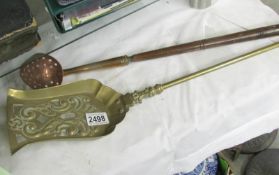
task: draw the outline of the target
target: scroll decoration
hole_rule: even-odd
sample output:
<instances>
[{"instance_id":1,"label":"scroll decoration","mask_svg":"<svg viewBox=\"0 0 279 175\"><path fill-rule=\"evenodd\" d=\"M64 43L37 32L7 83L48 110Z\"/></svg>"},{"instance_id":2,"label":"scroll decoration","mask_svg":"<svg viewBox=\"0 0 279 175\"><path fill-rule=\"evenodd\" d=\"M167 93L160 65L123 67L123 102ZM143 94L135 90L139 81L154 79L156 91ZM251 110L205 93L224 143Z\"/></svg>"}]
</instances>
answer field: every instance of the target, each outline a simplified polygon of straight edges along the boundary
<instances>
[{"instance_id":1,"label":"scroll decoration","mask_svg":"<svg viewBox=\"0 0 279 175\"><path fill-rule=\"evenodd\" d=\"M33 107L29 107L22 104L14 104L13 107L14 117L9 119L8 123L9 129L24 138L29 139L37 139L41 137L49 137L86 136L90 136L94 129L94 127L88 127L84 115L87 112L97 112L97 108L93 106L89 97L84 95L78 96L71 96L64 98L59 98L53 99L46 103L39 104Z\"/></svg>"}]
</instances>

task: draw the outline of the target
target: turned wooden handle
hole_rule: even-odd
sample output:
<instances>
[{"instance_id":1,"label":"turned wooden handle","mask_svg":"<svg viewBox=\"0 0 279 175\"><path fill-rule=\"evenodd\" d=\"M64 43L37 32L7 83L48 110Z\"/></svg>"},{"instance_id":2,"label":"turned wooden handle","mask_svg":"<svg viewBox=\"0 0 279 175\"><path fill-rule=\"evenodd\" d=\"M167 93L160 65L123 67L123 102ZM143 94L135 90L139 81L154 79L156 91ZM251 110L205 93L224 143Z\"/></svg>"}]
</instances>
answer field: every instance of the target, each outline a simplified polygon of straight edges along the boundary
<instances>
[{"instance_id":1,"label":"turned wooden handle","mask_svg":"<svg viewBox=\"0 0 279 175\"><path fill-rule=\"evenodd\" d=\"M200 50L237 43L259 39L275 36L279 36L279 24L273 25L254 29L222 36L201 40L169 47L159 49L137 54L130 56L122 56L114 58L77 67L64 70L64 75L86 71L115 67L127 65L131 62L143 61L157 58L180 54Z\"/></svg>"},{"instance_id":2,"label":"turned wooden handle","mask_svg":"<svg viewBox=\"0 0 279 175\"><path fill-rule=\"evenodd\" d=\"M222 36L210 38L209 39L201 40L196 41L184 44L168 47L156 50L146 52L133 55L131 58L131 62L141 61L163 57L184 53L211 48L221 46L253 40L270 37L279 35L279 24L277 25L273 25L254 29L245 31Z\"/></svg>"},{"instance_id":3,"label":"turned wooden handle","mask_svg":"<svg viewBox=\"0 0 279 175\"><path fill-rule=\"evenodd\" d=\"M75 73L83 72L92 70L96 70L105 68L116 67L123 66L129 64L130 60L130 57L126 56L119 56L121 57L117 57L109 59L102 61L92 63L76 67L64 70L64 75L67 75Z\"/></svg>"}]
</instances>

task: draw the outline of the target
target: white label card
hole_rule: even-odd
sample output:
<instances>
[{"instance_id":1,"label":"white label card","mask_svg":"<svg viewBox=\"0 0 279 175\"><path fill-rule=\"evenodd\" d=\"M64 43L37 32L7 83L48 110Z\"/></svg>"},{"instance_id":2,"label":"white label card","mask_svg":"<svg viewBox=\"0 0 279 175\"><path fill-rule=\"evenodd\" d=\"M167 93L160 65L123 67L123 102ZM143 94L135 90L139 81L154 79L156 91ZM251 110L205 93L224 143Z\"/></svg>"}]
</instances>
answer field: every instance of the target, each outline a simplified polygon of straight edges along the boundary
<instances>
[{"instance_id":1,"label":"white label card","mask_svg":"<svg viewBox=\"0 0 279 175\"><path fill-rule=\"evenodd\" d=\"M99 112L97 113L86 113L86 116L87 124L90 126L102 125L109 124L109 119L108 121L107 113L105 112Z\"/></svg>"}]
</instances>

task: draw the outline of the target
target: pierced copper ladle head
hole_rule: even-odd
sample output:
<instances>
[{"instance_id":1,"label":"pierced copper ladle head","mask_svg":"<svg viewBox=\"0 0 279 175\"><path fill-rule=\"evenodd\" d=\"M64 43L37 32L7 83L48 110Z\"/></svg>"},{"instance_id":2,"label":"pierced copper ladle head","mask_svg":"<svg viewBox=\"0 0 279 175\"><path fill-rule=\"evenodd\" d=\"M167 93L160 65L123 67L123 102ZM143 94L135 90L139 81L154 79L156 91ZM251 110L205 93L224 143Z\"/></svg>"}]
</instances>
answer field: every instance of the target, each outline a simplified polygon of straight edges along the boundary
<instances>
[{"instance_id":1,"label":"pierced copper ladle head","mask_svg":"<svg viewBox=\"0 0 279 175\"><path fill-rule=\"evenodd\" d=\"M24 82L32 88L34 89L45 88L53 86L56 86L61 84L63 79L63 70L59 62L54 58L48 55L39 53L32 56L30 60L23 64L20 71L20 76Z\"/></svg>"},{"instance_id":2,"label":"pierced copper ladle head","mask_svg":"<svg viewBox=\"0 0 279 175\"><path fill-rule=\"evenodd\" d=\"M63 79L63 76L71 74L76 73L104 68L119 66L128 64L130 61L128 56L123 56L117 57L102 61L92 63L71 68L63 70L61 64L54 58L46 54L39 53L33 56L26 62L21 66L20 75L23 81L32 88L35 89L45 88L60 85Z\"/></svg>"}]
</instances>

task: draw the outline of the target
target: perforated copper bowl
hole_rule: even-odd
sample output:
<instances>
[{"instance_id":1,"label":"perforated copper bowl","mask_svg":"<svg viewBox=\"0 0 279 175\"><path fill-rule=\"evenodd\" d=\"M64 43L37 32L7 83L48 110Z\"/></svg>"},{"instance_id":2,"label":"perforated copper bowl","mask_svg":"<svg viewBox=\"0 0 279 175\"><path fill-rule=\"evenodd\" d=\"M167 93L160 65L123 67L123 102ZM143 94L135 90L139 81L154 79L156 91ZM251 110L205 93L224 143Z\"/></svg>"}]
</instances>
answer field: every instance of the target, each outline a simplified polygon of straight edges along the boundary
<instances>
[{"instance_id":1,"label":"perforated copper bowl","mask_svg":"<svg viewBox=\"0 0 279 175\"><path fill-rule=\"evenodd\" d=\"M58 61L54 58L50 56L45 54L40 53L32 56L30 60L23 64L20 70L20 75L23 81L32 88L34 89L45 88L59 85L62 83L63 77L63 71L62 67Z\"/></svg>"}]
</instances>

